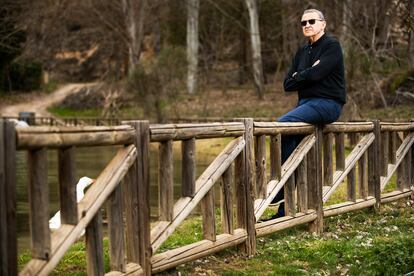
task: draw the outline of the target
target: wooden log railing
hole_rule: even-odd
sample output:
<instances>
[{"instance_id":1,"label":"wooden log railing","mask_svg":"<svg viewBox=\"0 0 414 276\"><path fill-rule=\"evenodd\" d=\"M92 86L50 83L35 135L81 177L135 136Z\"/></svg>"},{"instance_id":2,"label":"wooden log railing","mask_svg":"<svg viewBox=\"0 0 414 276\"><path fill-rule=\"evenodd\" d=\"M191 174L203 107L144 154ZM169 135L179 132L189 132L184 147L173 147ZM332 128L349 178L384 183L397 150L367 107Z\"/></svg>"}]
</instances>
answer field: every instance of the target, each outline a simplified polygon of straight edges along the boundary
<instances>
[{"instance_id":1,"label":"wooden log railing","mask_svg":"<svg viewBox=\"0 0 414 276\"><path fill-rule=\"evenodd\" d=\"M17 116L4 116L0 119L7 120L21 120L26 122L30 125L37 126L65 126L69 127L80 126L114 126L120 124L121 120L113 118L86 117L77 117L59 118L53 117L37 116L33 113L34 117L28 118L24 118Z\"/></svg>"},{"instance_id":2,"label":"wooden log railing","mask_svg":"<svg viewBox=\"0 0 414 276\"><path fill-rule=\"evenodd\" d=\"M324 126L314 126L302 123L256 122L251 119L240 119L233 122L151 125L146 121L124 121L122 126L104 127L58 127L54 126L15 128L12 122L0 119L0 267L2 275L17 275L16 198L16 151L28 151L28 156L31 242L32 258L19 273L23 275L49 274L85 230L86 235L87 265L85 271L91 275L105 275L103 256L102 208L106 206L108 229L110 271L107 275L146 274L162 271L233 246L238 246L248 255L254 255L256 250L256 237L265 235L301 224L308 224L309 230L318 233L323 232L323 218L382 204L411 196L414 190L413 162L414 150L414 123L369 122L335 123ZM86 193L84 198L77 204L74 187L76 171L75 155L78 147L108 146L121 145L116 154ZM197 205L201 206L203 239L197 242L158 253L163 244L195 209ZM48 226L49 214L47 154L49 150L58 150L58 172L62 226L51 234ZM197 139L225 138L227 145L196 179ZM159 219L150 225L149 180L150 143L158 144L158 190ZM286 216L260 223L260 219L283 187L284 193ZM174 201L174 156L173 142L181 142L181 196ZM288 135L302 136L302 141L283 165L281 159L282 139ZM220 203L216 204L214 185L220 181ZM217 233L217 224L215 212L220 207L221 233ZM346 196L339 197L336 191L346 182ZM395 189L388 184L394 173L398 175Z\"/></svg>"}]
</instances>

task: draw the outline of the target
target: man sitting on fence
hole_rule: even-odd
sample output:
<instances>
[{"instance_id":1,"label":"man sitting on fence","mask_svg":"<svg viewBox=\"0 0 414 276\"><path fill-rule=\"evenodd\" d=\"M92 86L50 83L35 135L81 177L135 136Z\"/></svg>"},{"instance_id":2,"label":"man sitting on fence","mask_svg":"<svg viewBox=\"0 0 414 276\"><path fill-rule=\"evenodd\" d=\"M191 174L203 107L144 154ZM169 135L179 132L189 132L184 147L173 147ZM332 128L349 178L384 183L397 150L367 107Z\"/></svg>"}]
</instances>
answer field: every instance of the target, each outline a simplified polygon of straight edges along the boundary
<instances>
[{"instance_id":1,"label":"man sitting on fence","mask_svg":"<svg viewBox=\"0 0 414 276\"><path fill-rule=\"evenodd\" d=\"M324 15L319 10L313 9L304 10L301 21L302 30L305 37L308 38L308 43L299 49L294 58L291 66L284 81L284 91L298 91L298 103L295 108L279 118L278 122L303 122L316 125L332 123L338 119L341 113L342 108L346 101L346 97L342 48L337 40L325 34L324 30L326 26ZM289 156L300 142L303 136L282 136L282 162L285 162ZM284 203L280 203L278 212L270 219L285 216ZM284 198L283 188L275 197L272 203L276 203Z\"/></svg>"}]
</instances>

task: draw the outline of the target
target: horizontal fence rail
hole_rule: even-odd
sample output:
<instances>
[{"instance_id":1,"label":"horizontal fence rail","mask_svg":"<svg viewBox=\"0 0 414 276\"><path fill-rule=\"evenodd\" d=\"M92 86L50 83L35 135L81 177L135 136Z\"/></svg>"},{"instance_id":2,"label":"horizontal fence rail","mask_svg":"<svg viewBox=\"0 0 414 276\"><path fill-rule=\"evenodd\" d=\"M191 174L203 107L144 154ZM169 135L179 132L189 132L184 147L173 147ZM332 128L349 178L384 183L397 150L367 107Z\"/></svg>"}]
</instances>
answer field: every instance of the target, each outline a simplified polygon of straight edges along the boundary
<instances>
[{"instance_id":1,"label":"horizontal fence rail","mask_svg":"<svg viewBox=\"0 0 414 276\"><path fill-rule=\"evenodd\" d=\"M68 250L85 233L87 266L84 270L90 275L148 275L166 270L236 245L248 256L256 253L256 238L306 223L311 232L319 233L323 232L323 218L371 207L377 208L382 204L413 196L414 188L414 122L338 122L323 126L315 126L303 123L287 123L256 121L252 119L236 119L230 122L159 124L151 124L147 121L123 121L119 126L78 126L78 121L71 126L57 126L51 123L47 126L15 126L14 118L0 119L0 275L17 275L16 196L16 151L26 151L28 155L29 224L31 229L31 259L19 273L23 275L43 275L51 273ZM117 152L87 191L81 200L77 201L75 188L76 180L75 154L78 147L117 146ZM58 152L58 168L61 227L52 231L48 227L49 213L47 153L50 149ZM191 216L201 216L202 237L199 241L170 249L166 242ZM196 172L199 140L220 138L223 147L203 172ZM158 190L158 217L150 221L150 159L158 160L156 170ZM285 216L261 222L273 200L280 193L284 194ZM303 137L299 145L283 164L281 160L282 140L292 135ZM174 167L177 159L181 162L180 193L175 193ZM109 271L104 271L104 250L109 251ZM108 239L108 249L103 246L104 232ZM346 185L345 194L339 194L338 187ZM107 222L107 230L103 231L103 215ZM394 186L389 184L396 173ZM218 220L221 226L219 233Z\"/></svg>"}]
</instances>

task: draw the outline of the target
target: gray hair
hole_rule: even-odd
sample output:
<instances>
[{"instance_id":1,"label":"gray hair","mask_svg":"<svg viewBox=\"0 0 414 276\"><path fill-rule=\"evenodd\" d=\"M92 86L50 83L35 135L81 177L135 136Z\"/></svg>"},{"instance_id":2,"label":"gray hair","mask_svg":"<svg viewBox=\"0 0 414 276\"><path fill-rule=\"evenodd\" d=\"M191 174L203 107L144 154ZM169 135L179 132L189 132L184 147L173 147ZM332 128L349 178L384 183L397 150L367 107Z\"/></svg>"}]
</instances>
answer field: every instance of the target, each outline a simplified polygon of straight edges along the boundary
<instances>
[{"instance_id":1,"label":"gray hair","mask_svg":"<svg viewBox=\"0 0 414 276\"><path fill-rule=\"evenodd\" d=\"M304 11L303 14L303 15L305 14L314 12L314 13L318 14L320 20L326 21L325 20L324 16L322 12L316 9L308 9Z\"/></svg>"}]
</instances>

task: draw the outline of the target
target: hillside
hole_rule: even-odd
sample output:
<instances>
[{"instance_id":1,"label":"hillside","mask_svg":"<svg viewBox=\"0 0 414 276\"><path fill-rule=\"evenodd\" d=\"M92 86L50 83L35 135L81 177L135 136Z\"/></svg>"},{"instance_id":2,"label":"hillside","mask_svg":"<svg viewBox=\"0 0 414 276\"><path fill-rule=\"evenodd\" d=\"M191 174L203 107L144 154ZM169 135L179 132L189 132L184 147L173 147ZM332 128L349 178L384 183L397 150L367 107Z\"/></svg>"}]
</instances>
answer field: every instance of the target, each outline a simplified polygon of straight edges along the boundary
<instances>
[{"instance_id":1,"label":"hillside","mask_svg":"<svg viewBox=\"0 0 414 276\"><path fill-rule=\"evenodd\" d=\"M263 101L258 100L257 96L252 89L246 86L229 88L225 90L214 88L207 89L196 95L190 95L182 93L177 96L176 100L166 103L163 110L167 121L174 119L184 120L190 118L196 118L203 119L207 118L220 120L241 117L253 117L259 119L276 119L296 105L296 93L283 93L279 85L268 85ZM73 117L101 117L105 100L103 92L93 84L64 84L51 93L38 91L29 93L5 95L0 96L0 116L17 116L19 112L30 111L36 112L38 116ZM344 113L341 120L369 119L406 120L414 118L414 109L411 104L379 109L363 108L359 110L351 100L345 106ZM119 108L114 116L121 119L148 119L153 122L157 121L155 113L151 110L145 115L145 105L139 102L133 94L125 94L119 100Z\"/></svg>"}]
</instances>

